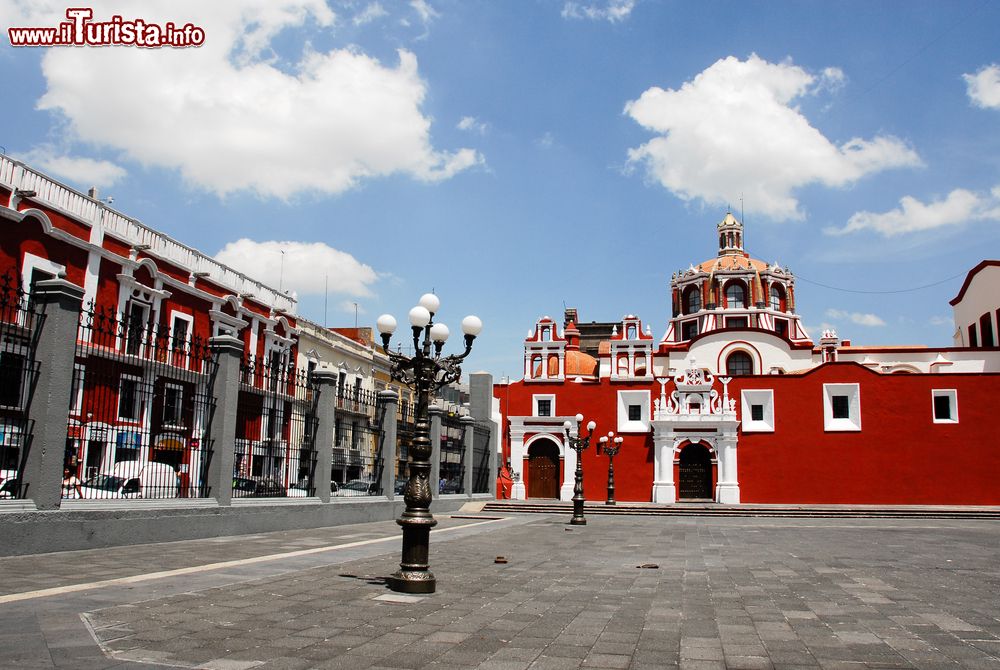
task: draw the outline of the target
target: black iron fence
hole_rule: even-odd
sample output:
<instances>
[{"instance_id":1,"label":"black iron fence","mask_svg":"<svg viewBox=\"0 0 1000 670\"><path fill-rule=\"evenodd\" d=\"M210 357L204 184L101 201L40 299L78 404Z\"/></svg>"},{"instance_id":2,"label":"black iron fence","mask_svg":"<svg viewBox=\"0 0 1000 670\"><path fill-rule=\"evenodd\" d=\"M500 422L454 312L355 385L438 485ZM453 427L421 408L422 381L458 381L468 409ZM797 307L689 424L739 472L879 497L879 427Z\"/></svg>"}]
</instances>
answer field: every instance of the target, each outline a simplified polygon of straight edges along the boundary
<instances>
[{"instance_id":1,"label":"black iron fence","mask_svg":"<svg viewBox=\"0 0 1000 670\"><path fill-rule=\"evenodd\" d=\"M33 304L15 274L8 272L0 277L0 499L20 498L24 494L21 476L31 443L33 425L27 414L37 378L39 363L36 357L37 343L44 319Z\"/></svg>"},{"instance_id":2,"label":"black iron fence","mask_svg":"<svg viewBox=\"0 0 1000 670\"><path fill-rule=\"evenodd\" d=\"M237 406L237 425L234 456L233 497L305 497L315 495L315 462L316 407L319 400L319 390L311 381L307 370L296 368L277 353L264 360L249 355L241 362L241 380Z\"/></svg>"},{"instance_id":3,"label":"black iron fence","mask_svg":"<svg viewBox=\"0 0 1000 670\"><path fill-rule=\"evenodd\" d=\"M464 439L464 428L459 415L451 413L444 413L441 420L440 455L440 470L439 493L444 494L457 494L465 493L465 473L466 465Z\"/></svg>"},{"instance_id":4,"label":"black iron fence","mask_svg":"<svg viewBox=\"0 0 1000 670\"><path fill-rule=\"evenodd\" d=\"M331 464L331 494L337 497L349 497L382 495L382 469L383 465L381 443L383 433L384 405L379 402L376 393L357 388L349 389L338 389L337 403L335 411L335 441Z\"/></svg>"},{"instance_id":5,"label":"black iron fence","mask_svg":"<svg viewBox=\"0 0 1000 670\"><path fill-rule=\"evenodd\" d=\"M476 423L473 432L473 472L472 493L489 493L490 487L490 480L495 477L497 473L493 472L490 466L491 431L488 425Z\"/></svg>"},{"instance_id":6,"label":"black iron fence","mask_svg":"<svg viewBox=\"0 0 1000 670\"><path fill-rule=\"evenodd\" d=\"M415 411L413 405L408 401L400 399L397 408L397 442L395 472L395 478L397 482L405 482L408 477L408 450L415 433Z\"/></svg>"},{"instance_id":7,"label":"black iron fence","mask_svg":"<svg viewBox=\"0 0 1000 670\"><path fill-rule=\"evenodd\" d=\"M209 388L217 366L206 341L175 324L156 323L148 318L149 309L134 305L123 313L90 305L81 312L77 337L64 462L63 498L166 498L207 496L206 471L213 450L208 437L214 401Z\"/></svg>"}]
</instances>

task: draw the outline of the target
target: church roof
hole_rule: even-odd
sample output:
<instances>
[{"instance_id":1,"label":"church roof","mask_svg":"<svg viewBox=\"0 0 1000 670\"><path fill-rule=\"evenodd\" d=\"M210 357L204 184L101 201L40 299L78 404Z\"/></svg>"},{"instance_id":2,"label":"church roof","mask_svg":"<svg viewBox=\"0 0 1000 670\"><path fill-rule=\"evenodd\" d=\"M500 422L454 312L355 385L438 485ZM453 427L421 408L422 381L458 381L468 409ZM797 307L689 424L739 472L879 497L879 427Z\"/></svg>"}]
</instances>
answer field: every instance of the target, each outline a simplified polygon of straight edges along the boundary
<instances>
[{"instance_id":1,"label":"church roof","mask_svg":"<svg viewBox=\"0 0 1000 670\"><path fill-rule=\"evenodd\" d=\"M709 273L718 271L735 270L748 270L765 271L769 266L766 262L743 255L726 255L710 259L695 266L696 271Z\"/></svg>"}]
</instances>

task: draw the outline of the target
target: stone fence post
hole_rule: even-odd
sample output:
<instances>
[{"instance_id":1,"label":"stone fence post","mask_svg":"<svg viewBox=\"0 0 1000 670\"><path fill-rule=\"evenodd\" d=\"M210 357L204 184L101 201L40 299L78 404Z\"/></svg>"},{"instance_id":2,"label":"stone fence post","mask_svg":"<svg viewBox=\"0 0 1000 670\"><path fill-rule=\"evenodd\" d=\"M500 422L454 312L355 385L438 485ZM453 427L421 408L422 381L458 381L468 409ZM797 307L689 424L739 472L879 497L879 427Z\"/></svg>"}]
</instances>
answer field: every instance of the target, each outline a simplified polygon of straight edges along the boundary
<instances>
[{"instance_id":1,"label":"stone fence post","mask_svg":"<svg viewBox=\"0 0 1000 670\"><path fill-rule=\"evenodd\" d=\"M463 416L460 421L463 428L463 440L464 458L465 466L463 476L463 492L471 498L473 486L473 475L475 467L475 453L474 448L476 419L470 416Z\"/></svg>"},{"instance_id":2,"label":"stone fence post","mask_svg":"<svg viewBox=\"0 0 1000 670\"><path fill-rule=\"evenodd\" d=\"M381 430L380 441L382 465L381 484L383 494L390 500L395 500L395 466L397 450L397 413L399 398L398 392L391 390L385 390L377 393L377 404L376 411L382 412Z\"/></svg>"},{"instance_id":3,"label":"stone fence post","mask_svg":"<svg viewBox=\"0 0 1000 670\"><path fill-rule=\"evenodd\" d=\"M436 499L440 497L441 459L441 442L442 420L443 408L436 404L431 404L428 408L428 412L430 420L430 437L432 449L430 479L432 494L432 499Z\"/></svg>"},{"instance_id":4,"label":"stone fence post","mask_svg":"<svg viewBox=\"0 0 1000 670\"><path fill-rule=\"evenodd\" d=\"M500 427L493 419L493 378L489 373L478 372L470 374L470 414L490 430L489 449L489 490L493 498L497 496L496 481L499 474L499 463Z\"/></svg>"},{"instance_id":5,"label":"stone fence post","mask_svg":"<svg viewBox=\"0 0 1000 670\"><path fill-rule=\"evenodd\" d=\"M334 443L337 374L331 370L317 369L312 372L312 381L314 385L314 392L319 394L316 404L316 422L313 448L317 451L313 481L316 496L323 502L331 502L331 473L332 451Z\"/></svg>"},{"instance_id":6,"label":"stone fence post","mask_svg":"<svg viewBox=\"0 0 1000 670\"><path fill-rule=\"evenodd\" d=\"M225 335L210 338L209 345L218 365L214 377L210 382L210 395L214 400L215 406L209 431L209 440L212 452L206 476L209 494L221 506L231 506L237 423L237 411L243 350L243 342L236 337Z\"/></svg>"},{"instance_id":7,"label":"stone fence post","mask_svg":"<svg viewBox=\"0 0 1000 670\"><path fill-rule=\"evenodd\" d=\"M36 282L31 297L45 316L39 333L35 355L39 368L33 395L27 416L33 431L31 443L23 447L28 449L21 478L26 498L31 498L38 509L54 509L60 507L62 475L65 456L69 410L72 392L75 352L80 314L84 292L82 288L60 278Z\"/></svg>"}]
</instances>

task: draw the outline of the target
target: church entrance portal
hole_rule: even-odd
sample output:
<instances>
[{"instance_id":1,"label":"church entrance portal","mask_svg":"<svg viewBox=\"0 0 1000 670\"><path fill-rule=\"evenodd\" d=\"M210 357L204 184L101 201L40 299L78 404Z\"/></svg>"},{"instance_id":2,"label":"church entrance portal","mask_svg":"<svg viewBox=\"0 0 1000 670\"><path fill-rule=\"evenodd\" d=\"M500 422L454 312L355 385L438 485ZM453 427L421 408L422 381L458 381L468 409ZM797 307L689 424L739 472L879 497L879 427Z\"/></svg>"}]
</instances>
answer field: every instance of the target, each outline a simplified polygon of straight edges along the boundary
<instances>
[{"instance_id":1,"label":"church entrance portal","mask_svg":"<svg viewBox=\"0 0 1000 670\"><path fill-rule=\"evenodd\" d=\"M701 444L690 444L681 451L679 461L679 468L678 495L680 499L708 499L712 498L711 486L712 482L711 456L709 450Z\"/></svg>"},{"instance_id":2,"label":"church entrance portal","mask_svg":"<svg viewBox=\"0 0 1000 670\"><path fill-rule=\"evenodd\" d=\"M528 455L529 459L527 471L527 498L552 498L557 499L559 495L559 467L560 463L558 446L550 440L544 439L533 443L529 448Z\"/></svg>"}]
</instances>

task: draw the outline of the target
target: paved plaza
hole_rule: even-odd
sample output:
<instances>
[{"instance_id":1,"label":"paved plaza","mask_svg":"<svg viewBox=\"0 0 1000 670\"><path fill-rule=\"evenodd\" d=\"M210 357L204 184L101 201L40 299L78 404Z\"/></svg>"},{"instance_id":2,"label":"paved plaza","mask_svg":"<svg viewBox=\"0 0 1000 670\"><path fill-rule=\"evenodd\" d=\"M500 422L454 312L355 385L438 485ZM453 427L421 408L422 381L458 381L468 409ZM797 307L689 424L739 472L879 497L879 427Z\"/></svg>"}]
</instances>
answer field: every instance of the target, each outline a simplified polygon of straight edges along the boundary
<instances>
[{"instance_id":1,"label":"paved plaza","mask_svg":"<svg viewBox=\"0 0 1000 670\"><path fill-rule=\"evenodd\" d=\"M472 515L467 518L443 518L432 536L431 566L438 578L438 592L426 597L402 597L387 591L381 579L395 570L399 559L399 529L393 522L1 559L0 668L208 668L216 670L334 668L483 668L495 670L594 668L911 668L1000 668L1000 524L990 520L784 519L591 516L586 527L568 527L566 515L513 515L502 518Z\"/></svg>"}]
</instances>

